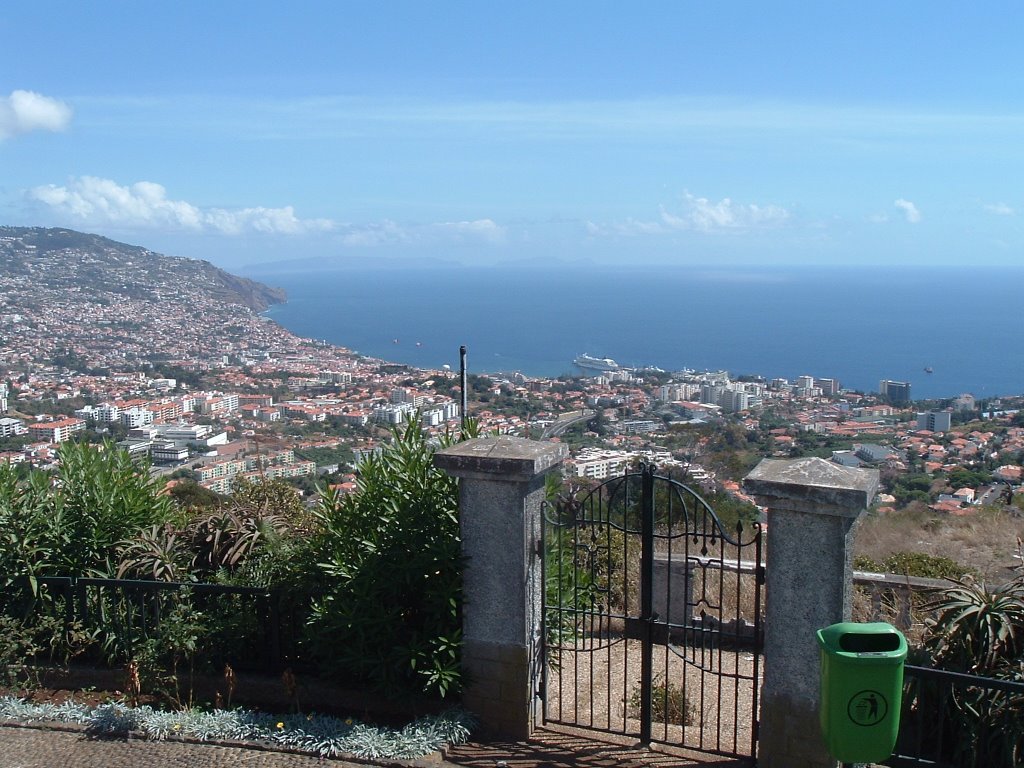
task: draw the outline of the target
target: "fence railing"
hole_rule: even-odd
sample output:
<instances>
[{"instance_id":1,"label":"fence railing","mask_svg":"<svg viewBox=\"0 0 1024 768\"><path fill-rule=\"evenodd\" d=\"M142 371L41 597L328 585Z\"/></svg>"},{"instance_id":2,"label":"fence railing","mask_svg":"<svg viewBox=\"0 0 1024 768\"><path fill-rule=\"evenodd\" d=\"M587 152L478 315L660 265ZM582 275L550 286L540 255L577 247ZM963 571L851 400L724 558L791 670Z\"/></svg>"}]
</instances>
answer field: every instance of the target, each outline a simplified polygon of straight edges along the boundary
<instances>
[{"instance_id":1,"label":"fence railing","mask_svg":"<svg viewBox=\"0 0 1024 768\"><path fill-rule=\"evenodd\" d=\"M237 667L275 671L297 662L300 629L304 618L300 601L285 600L280 592L264 588L200 583L77 577L39 577L37 581L39 593L32 601L32 610L50 612L62 620L67 630L76 629L110 646L114 644L122 655L131 656L139 645L160 632L161 623L167 621L175 606L186 600L190 609L205 615L207 619L203 643L207 654L228 657Z\"/></svg>"},{"instance_id":2,"label":"fence railing","mask_svg":"<svg viewBox=\"0 0 1024 768\"><path fill-rule=\"evenodd\" d=\"M893 768L975 768L1020 765L1024 755L1019 752L1024 746L1024 683L910 665L905 665L904 701L899 737L894 754L884 764Z\"/></svg>"},{"instance_id":3,"label":"fence railing","mask_svg":"<svg viewBox=\"0 0 1024 768\"><path fill-rule=\"evenodd\" d=\"M854 616L855 620L887 621L911 637L916 638L922 628L925 615L925 606L931 594L949 587L951 582L943 579L923 578L894 574L854 571L853 582L859 596L855 601Z\"/></svg>"}]
</instances>

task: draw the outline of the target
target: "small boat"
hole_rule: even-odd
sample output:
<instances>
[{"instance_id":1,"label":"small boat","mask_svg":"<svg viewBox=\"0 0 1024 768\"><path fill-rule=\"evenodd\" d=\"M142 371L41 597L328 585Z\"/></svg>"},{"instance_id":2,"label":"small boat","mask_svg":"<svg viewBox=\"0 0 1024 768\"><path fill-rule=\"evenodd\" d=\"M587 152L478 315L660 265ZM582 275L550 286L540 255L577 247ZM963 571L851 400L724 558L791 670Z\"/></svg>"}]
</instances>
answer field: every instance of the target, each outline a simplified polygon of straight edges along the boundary
<instances>
[{"instance_id":1,"label":"small boat","mask_svg":"<svg viewBox=\"0 0 1024 768\"><path fill-rule=\"evenodd\" d=\"M925 373L929 374L933 373L933 369L931 366L927 366L923 369Z\"/></svg>"},{"instance_id":2,"label":"small boat","mask_svg":"<svg viewBox=\"0 0 1024 768\"><path fill-rule=\"evenodd\" d=\"M396 338L392 340L394 344L398 344L400 339Z\"/></svg>"}]
</instances>

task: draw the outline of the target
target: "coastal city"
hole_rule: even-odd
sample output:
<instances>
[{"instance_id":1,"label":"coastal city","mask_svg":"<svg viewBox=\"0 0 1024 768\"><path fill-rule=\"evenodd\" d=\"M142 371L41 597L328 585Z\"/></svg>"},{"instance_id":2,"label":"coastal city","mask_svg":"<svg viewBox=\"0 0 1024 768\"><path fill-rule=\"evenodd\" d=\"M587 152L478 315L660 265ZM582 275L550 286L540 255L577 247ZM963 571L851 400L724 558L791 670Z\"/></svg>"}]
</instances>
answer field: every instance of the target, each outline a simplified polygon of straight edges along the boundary
<instances>
[{"instance_id":1,"label":"coastal city","mask_svg":"<svg viewBox=\"0 0 1024 768\"><path fill-rule=\"evenodd\" d=\"M6 3L0 11L0 167L0 768L394 766L446 768L623 768L1024 767L1024 368L1018 320L1024 310L1024 247L1020 86L1022 4L834 4L826 3L440 4L104 3Z\"/></svg>"},{"instance_id":2,"label":"coastal city","mask_svg":"<svg viewBox=\"0 0 1024 768\"><path fill-rule=\"evenodd\" d=\"M343 493L352 490L359 458L378 449L394 428L414 420L431 436L458 430L462 422L460 376L448 368L424 370L363 356L318 340L300 338L258 313L282 297L255 283L227 290L228 279L200 269L201 281L167 269L175 260L101 239L76 240L69 231L8 229L0 240L8 265L0 281L0 461L44 468L54 465L60 442L111 439L176 482L193 482L212 492L226 495L241 478L281 478L312 499L318 481ZM746 502L738 482L760 458L817 455L845 465L881 467L886 486L877 503L881 511L924 505L937 514L964 515L993 502L1020 509L1024 435L1020 396L977 400L968 392L939 401L913 401L912 383L882 380L875 392L850 391L826 372L771 379L719 371L632 369L595 354L582 353L574 360L580 375L538 379L517 373L468 373L467 414L483 432L564 441L572 450L567 472L580 478L606 479L643 460L680 473L707 492ZM200 262L180 261L195 273Z\"/></svg>"}]
</instances>

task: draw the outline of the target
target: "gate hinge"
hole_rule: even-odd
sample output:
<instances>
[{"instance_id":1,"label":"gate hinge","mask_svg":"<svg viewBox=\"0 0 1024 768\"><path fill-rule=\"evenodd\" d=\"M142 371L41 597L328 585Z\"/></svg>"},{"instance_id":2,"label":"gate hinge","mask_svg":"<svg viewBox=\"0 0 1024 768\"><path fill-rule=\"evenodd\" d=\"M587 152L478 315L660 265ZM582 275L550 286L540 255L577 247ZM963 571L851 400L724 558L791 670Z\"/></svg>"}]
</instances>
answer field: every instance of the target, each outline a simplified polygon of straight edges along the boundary
<instances>
[{"instance_id":1,"label":"gate hinge","mask_svg":"<svg viewBox=\"0 0 1024 768\"><path fill-rule=\"evenodd\" d=\"M757 584L761 585L765 584L766 576L765 566L761 565L756 566L756 580Z\"/></svg>"},{"instance_id":2,"label":"gate hinge","mask_svg":"<svg viewBox=\"0 0 1024 768\"><path fill-rule=\"evenodd\" d=\"M542 539L537 539L534 543L533 549L534 553L537 557L541 557L543 554L543 543Z\"/></svg>"}]
</instances>

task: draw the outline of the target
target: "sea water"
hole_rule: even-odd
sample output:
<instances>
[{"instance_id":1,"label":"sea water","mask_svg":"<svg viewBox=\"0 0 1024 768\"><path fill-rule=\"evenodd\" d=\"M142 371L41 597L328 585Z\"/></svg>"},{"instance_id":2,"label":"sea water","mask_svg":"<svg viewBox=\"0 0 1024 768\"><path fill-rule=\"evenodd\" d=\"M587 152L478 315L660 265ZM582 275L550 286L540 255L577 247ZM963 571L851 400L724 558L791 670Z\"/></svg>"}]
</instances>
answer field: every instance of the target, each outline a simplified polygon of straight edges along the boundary
<instances>
[{"instance_id":1,"label":"sea water","mask_svg":"<svg viewBox=\"0 0 1024 768\"><path fill-rule=\"evenodd\" d=\"M876 392L880 379L910 381L914 399L953 397L965 391L981 397L1024 393L1024 269L967 268L704 269L674 268L573 269L432 267L420 269L359 269L305 272L246 273L251 277L287 289L289 302L271 308L266 314L293 332L344 346L366 355L425 368L458 367L458 346L466 344L471 372L519 372L540 377L580 372L571 361L581 353L612 358L626 366L656 366L670 371L688 368L794 379L802 374L839 379L844 387Z\"/></svg>"}]
</instances>

